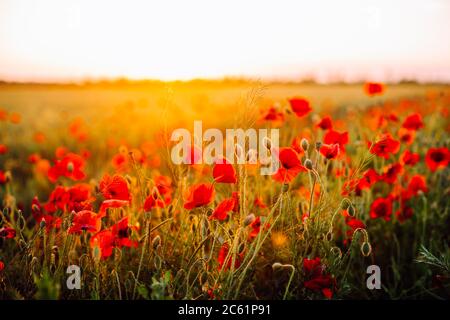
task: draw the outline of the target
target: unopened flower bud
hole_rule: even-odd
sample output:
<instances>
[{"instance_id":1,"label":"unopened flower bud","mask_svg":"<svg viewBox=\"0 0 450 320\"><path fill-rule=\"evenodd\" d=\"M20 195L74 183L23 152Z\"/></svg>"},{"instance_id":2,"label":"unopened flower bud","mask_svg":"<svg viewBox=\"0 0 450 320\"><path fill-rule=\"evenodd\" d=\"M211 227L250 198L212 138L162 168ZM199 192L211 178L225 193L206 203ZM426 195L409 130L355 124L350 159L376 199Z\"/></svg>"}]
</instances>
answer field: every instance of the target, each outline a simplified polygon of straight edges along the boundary
<instances>
[{"instance_id":1,"label":"unopened flower bud","mask_svg":"<svg viewBox=\"0 0 450 320\"><path fill-rule=\"evenodd\" d=\"M282 189L282 191L283 193L288 191L289 189L289 185L290 184L287 183L283 184Z\"/></svg>"},{"instance_id":2,"label":"unopened flower bud","mask_svg":"<svg viewBox=\"0 0 450 320\"><path fill-rule=\"evenodd\" d=\"M243 222L244 226L248 226L249 225L256 219L254 214L252 212L251 214L247 215Z\"/></svg>"},{"instance_id":3,"label":"unopened flower bud","mask_svg":"<svg viewBox=\"0 0 450 320\"><path fill-rule=\"evenodd\" d=\"M42 219L40 223L40 228L42 228L40 229L45 228L46 224L46 223L45 219Z\"/></svg>"},{"instance_id":4,"label":"unopened flower bud","mask_svg":"<svg viewBox=\"0 0 450 320\"><path fill-rule=\"evenodd\" d=\"M281 263L277 262L275 262L274 264L273 262L272 269L274 270L276 270L284 267L283 266Z\"/></svg>"},{"instance_id":5,"label":"unopened flower bud","mask_svg":"<svg viewBox=\"0 0 450 320\"><path fill-rule=\"evenodd\" d=\"M301 146L304 151L307 151L309 148L309 143L307 139L303 138L301 141Z\"/></svg>"},{"instance_id":6,"label":"unopened flower bud","mask_svg":"<svg viewBox=\"0 0 450 320\"><path fill-rule=\"evenodd\" d=\"M306 159L304 162L304 166L309 170L312 170L313 168L313 164L311 160L310 159Z\"/></svg>"},{"instance_id":7,"label":"unopened flower bud","mask_svg":"<svg viewBox=\"0 0 450 320\"><path fill-rule=\"evenodd\" d=\"M351 217L354 217L356 213L355 209L353 205L350 205L348 208L348 212Z\"/></svg>"},{"instance_id":8,"label":"unopened flower bud","mask_svg":"<svg viewBox=\"0 0 450 320\"><path fill-rule=\"evenodd\" d=\"M341 207L343 210L347 210L349 207L350 203L348 201L344 201L341 203Z\"/></svg>"},{"instance_id":9,"label":"unopened flower bud","mask_svg":"<svg viewBox=\"0 0 450 320\"><path fill-rule=\"evenodd\" d=\"M361 246L361 252L364 257L368 257L371 254L372 248L369 242L363 242Z\"/></svg>"}]
</instances>

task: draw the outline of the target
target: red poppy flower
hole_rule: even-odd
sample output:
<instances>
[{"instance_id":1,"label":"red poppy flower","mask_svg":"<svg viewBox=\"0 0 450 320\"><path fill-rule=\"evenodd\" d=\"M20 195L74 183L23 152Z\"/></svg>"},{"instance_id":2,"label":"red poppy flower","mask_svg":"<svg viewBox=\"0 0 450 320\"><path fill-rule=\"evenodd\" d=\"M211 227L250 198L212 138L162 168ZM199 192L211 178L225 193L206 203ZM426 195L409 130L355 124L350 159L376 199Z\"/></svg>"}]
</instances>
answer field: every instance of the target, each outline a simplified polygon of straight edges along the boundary
<instances>
[{"instance_id":1,"label":"red poppy flower","mask_svg":"<svg viewBox=\"0 0 450 320\"><path fill-rule=\"evenodd\" d=\"M97 248L100 250L101 258L105 259L111 256L114 248L131 247L138 247L138 242L130 239L131 231L134 228L129 226L128 221L128 217L124 217L124 218L110 228L101 231L95 234L90 240L90 244L92 248Z\"/></svg>"},{"instance_id":2,"label":"red poppy flower","mask_svg":"<svg viewBox=\"0 0 450 320\"><path fill-rule=\"evenodd\" d=\"M249 227L251 230L249 234L249 238L252 239L256 238L258 235L260 231L261 227L261 218L258 216L249 226Z\"/></svg>"},{"instance_id":3,"label":"red poppy flower","mask_svg":"<svg viewBox=\"0 0 450 320\"><path fill-rule=\"evenodd\" d=\"M109 199L111 200L104 200L101 205L99 211L99 216L102 217L106 216L106 212L108 208L121 208L127 206L129 206L129 201L125 200Z\"/></svg>"},{"instance_id":4,"label":"red poppy flower","mask_svg":"<svg viewBox=\"0 0 450 320\"><path fill-rule=\"evenodd\" d=\"M413 153L408 150L405 150L403 154L402 154L400 158L400 162L404 165L414 166L414 165L418 163L420 159L420 155L417 153Z\"/></svg>"},{"instance_id":5,"label":"red poppy flower","mask_svg":"<svg viewBox=\"0 0 450 320\"><path fill-rule=\"evenodd\" d=\"M51 182L56 182L59 177L63 176L76 181L81 180L85 178L85 173L83 172L85 165L85 160L80 156L73 153L69 153L63 157L62 160L55 160L55 164L48 172L48 177Z\"/></svg>"},{"instance_id":6,"label":"red poppy flower","mask_svg":"<svg viewBox=\"0 0 450 320\"><path fill-rule=\"evenodd\" d=\"M415 131L406 129L404 128L400 128L398 131L398 136L400 141L405 144L407 145L411 145L414 141L415 137Z\"/></svg>"},{"instance_id":7,"label":"red poppy flower","mask_svg":"<svg viewBox=\"0 0 450 320\"><path fill-rule=\"evenodd\" d=\"M390 135L385 135L381 137L381 139L371 146L370 151L371 153L383 158L388 159L390 155L390 154L394 154L398 152L400 147L400 143L392 138Z\"/></svg>"},{"instance_id":8,"label":"red poppy flower","mask_svg":"<svg viewBox=\"0 0 450 320\"><path fill-rule=\"evenodd\" d=\"M28 158L28 162L34 164L36 164L41 158L39 154L35 153L31 154Z\"/></svg>"},{"instance_id":9,"label":"red poppy flower","mask_svg":"<svg viewBox=\"0 0 450 320\"><path fill-rule=\"evenodd\" d=\"M380 180L380 177L377 172L373 169L368 169L363 175L363 177L359 180L358 187L361 190L370 188L371 186Z\"/></svg>"},{"instance_id":10,"label":"red poppy flower","mask_svg":"<svg viewBox=\"0 0 450 320\"><path fill-rule=\"evenodd\" d=\"M360 220L356 218L352 217L347 217L346 220L346 225L350 227L352 229L347 231L347 236L351 241L354 231L358 229L365 229L366 227L364 223Z\"/></svg>"},{"instance_id":11,"label":"red poppy flower","mask_svg":"<svg viewBox=\"0 0 450 320\"><path fill-rule=\"evenodd\" d=\"M295 179L298 174L303 171L308 171L305 167L301 165L301 162L297 153L294 149L287 147L283 148L279 148L278 156L280 163L280 167L273 177L274 180L284 183L288 183Z\"/></svg>"},{"instance_id":12,"label":"red poppy flower","mask_svg":"<svg viewBox=\"0 0 450 320\"><path fill-rule=\"evenodd\" d=\"M225 261L229 253L229 245L226 243L224 243L219 251L218 258L219 270L227 270L231 269L233 258L231 254L225 266ZM244 255L240 254L236 254L235 258L234 259L235 263L234 264L235 268L239 268L241 264L242 256Z\"/></svg>"},{"instance_id":13,"label":"red poppy flower","mask_svg":"<svg viewBox=\"0 0 450 320\"><path fill-rule=\"evenodd\" d=\"M330 159L335 159L339 154L339 144L331 144L333 145L326 144L322 144L320 148L320 152L325 158Z\"/></svg>"},{"instance_id":14,"label":"red poppy flower","mask_svg":"<svg viewBox=\"0 0 450 320\"><path fill-rule=\"evenodd\" d=\"M398 221L402 223L411 218L413 217L414 211L411 207L407 206L400 206L402 207L398 210L397 210L395 214Z\"/></svg>"},{"instance_id":15,"label":"red poppy flower","mask_svg":"<svg viewBox=\"0 0 450 320\"><path fill-rule=\"evenodd\" d=\"M380 197L373 201L370 208L370 217L373 219L379 218L383 218L387 221L389 221L391 217L392 211L392 199L389 197L384 198Z\"/></svg>"},{"instance_id":16,"label":"red poppy flower","mask_svg":"<svg viewBox=\"0 0 450 320\"><path fill-rule=\"evenodd\" d=\"M129 191L127 182L122 176L116 175L112 177L107 174L105 174L100 182L99 187L100 191L105 199L111 199L124 200L131 201L131 195Z\"/></svg>"},{"instance_id":17,"label":"red poppy flower","mask_svg":"<svg viewBox=\"0 0 450 320\"><path fill-rule=\"evenodd\" d=\"M332 120L330 116L326 116L319 121L316 126L322 129L323 130L331 130L332 128Z\"/></svg>"},{"instance_id":18,"label":"red poppy flower","mask_svg":"<svg viewBox=\"0 0 450 320\"><path fill-rule=\"evenodd\" d=\"M217 207L215 209L212 214L209 218L209 220L211 220L215 219L221 221L225 220L228 216L228 213L233 210L235 203L235 199L231 198L230 199L226 199L219 203Z\"/></svg>"},{"instance_id":19,"label":"red poppy flower","mask_svg":"<svg viewBox=\"0 0 450 320\"><path fill-rule=\"evenodd\" d=\"M203 183L201 184L197 184L190 187L184 204L184 208L190 210L194 208L199 207L205 206L209 204L213 201L215 193L214 185L208 184Z\"/></svg>"},{"instance_id":20,"label":"red poppy flower","mask_svg":"<svg viewBox=\"0 0 450 320\"><path fill-rule=\"evenodd\" d=\"M438 169L447 167L450 157L450 152L447 148L443 147L441 148L430 148L427 152L426 156L425 157L425 161L429 169L433 172L437 170Z\"/></svg>"},{"instance_id":21,"label":"red poppy flower","mask_svg":"<svg viewBox=\"0 0 450 320\"><path fill-rule=\"evenodd\" d=\"M238 213L240 210L240 197L238 192L232 192L232 197L235 201L234 203L233 212Z\"/></svg>"},{"instance_id":22,"label":"red poppy flower","mask_svg":"<svg viewBox=\"0 0 450 320\"><path fill-rule=\"evenodd\" d=\"M91 211L87 210L82 211L78 212L73 215L72 225L68 228L68 233L73 234L79 234L83 231L92 232L98 232L101 226L101 216Z\"/></svg>"},{"instance_id":23,"label":"red poppy flower","mask_svg":"<svg viewBox=\"0 0 450 320\"><path fill-rule=\"evenodd\" d=\"M129 160L128 162L128 158L125 154L121 153L117 153L119 154L114 155L111 161L111 163L115 171L119 173L123 173L123 172L127 171Z\"/></svg>"},{"instance_id":24,"label":"red poppy flower","mask_svg":"<svg viewBox=\"0 0 450 320\"><path fill-rule=\"evenodd\" d=\"M264 121L270 121L276 123L280 123L284 122L284 115L283 113L278 111L274 106L271 106L267 111L263 112L260 119Z\"/></svg>"},{"instance_id":25,"label":"red poppy flower","mask_svg":"<svg viewBox=\"0 0 450 320\"><path fill-rule=\"evenodd\" d=\"M313 259L303 258L303 268L306 274L308 280L304 282L305 288L315 291L321 292L326 298L331 299L333 294L333 288L335 285L335 279L329 274L325 273L325 266L321 262L320 258L317 257Z\"/></svg>"},{"instance_id":26,"label":"red poppy flower","mask_svg":"<svg viewBox=\"0 0 450 320\"><path fill-rule=\"evenodd\" d=\"M389 184L392 184L396 182L398 177L402 172L403 170L403 166L398 163L394 163L396 164L392 164L385 168L385 170L379 179Z\"/></svg>"},{"instance_id":27,"label":"red poppy flower","mask_svg":"<svg viewBox=\"0 0 450 320\"><path fill-rule=\"evenodd\" d=\"M5 265L0 259L0 272L2 272L4 270L5 266Z\"/></svg>"},{"instance_id":28,"label":"red poppy flower","mask_svg":"<svg viewBox=\"0 0 450 320\"><path fill-rule=\"evenodd\" d=\"M337 131L331 130L330 130L325 134L324 139L324 143L329 145L338 144L342 152L345 152L345 146L349 141L349 137L348 132L343 132L341 133Z\"/></svg>"},{"instance_id":29,"label":"red poppy flower","mask_svg":"<svg viewBox=\"0 0 450 320\"><path fill-rule=\"evenodd\" d=\"M364 85L364 89L367 95L372 96L379 95L383 94L383 93L385 89L383 84L381 83L369 82Z\"/></svg>"},{"instance_id":30,"label":"red poppy flower","mask_svg":"<svg viewBox=\"0 0 450 320\"><path fill-rule=\"evenodd\" d=\"M7 176L5 174L1 169L0 172L0 185L6 184L8 180Z\"/></svg>"},{"instance_id":31,"label":"red poppy flower","mask_svg":"<svg viewBox=\"0 0 450 320\"><path fill-rule=\"evenodd\" d=\"M58 217L53 216L49 214L45 214L41 205L37 197L33 197L32 204L31 208L32 214L38 225L43 221L45 222L46 232L48 233L53 229L59 229L61 225L62 221L62 219Z\"/></svg>"},{"instance_id":32,"label":"red poppy flower","mask_svg":"<svg viewBox=\"0 0 450 320\"><path fill-rule=\"evenodd\" d=\"M420 192L426 193L428 190L425 177L421 175L414 175L410 180L407 189L408 194L411 196L415 196Z\"/></svg>"},{"instance_id":33,"label":"red poppy flower","mask_svg":"<svg viewBox=\"0 0 450 320\"><path fill-rule=\"evenodd\" d=\"M424 123L423 122L422 117L419 113L415 113L413 114L408 116L405 120L402 125L402 127L407 129L416 131L424 127Z\"/></svg>"},{"instance_id":34,"label":"red poppy flower","mask_svg":"<svg viewBox=\"0 0 450 320\"><path fill-rule=\"evenodd\" d=\"M16 236L16 233L15 229L8 227L2 227L4 228L0 228L0 238L12 239L13 238Z\"/></svg>"},{"instance_id":35,"label":"red poppy flower","mask_svg":"<svg viewBox=\"0 0 450 320\"><path fill-rule=\"evenodd\" d=\"M213 168L213 176L215 181L219 183L229 183L233 184L237 182L236 172L234 167L225 160L227 159L222 159L217 161Z\"/></svg>"},{"instance_id":36,"label":"red poppy flower","mask_svg":"<svg viewBox=\"0 0 450 320\"><path fill-rule=\"evenodd\" d=\"M295 98L289 99L289 102L293 112L299 117L302 117L308 114L312 109L310 105L310 103L307 99L298 97L299 98Z\"/></svg>"},{"instance_id":37,"label":"red poppy flower","mask_svg":"<svg viewBox=\"0 0 450 320\"><path fill-rule=\"evenodd\" d=\"M261 196L257 196L256 198L255 196L254 205L255 207L259 207L259 208L263 209L267 208L267 206L264 202Z\"/></svg>"},{"instance_id":38,"label":"red poppy flower","mask_svg":"<svg viewBox=\"0 0 450 320\"><path fill-rule=\"evenodd\" d=\"M6 154L8 151L8 147L6 145L2 144L0 144L0 155Z\"/></svg>"}]
</instances>

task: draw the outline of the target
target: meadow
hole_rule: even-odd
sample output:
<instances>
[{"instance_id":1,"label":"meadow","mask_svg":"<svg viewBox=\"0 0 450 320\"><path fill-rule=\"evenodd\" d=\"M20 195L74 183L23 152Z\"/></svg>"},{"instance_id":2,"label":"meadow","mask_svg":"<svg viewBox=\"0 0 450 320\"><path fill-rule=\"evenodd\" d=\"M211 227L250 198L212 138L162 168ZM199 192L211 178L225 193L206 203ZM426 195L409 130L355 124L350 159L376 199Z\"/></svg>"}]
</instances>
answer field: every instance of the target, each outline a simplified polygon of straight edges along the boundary
<instances>
[{"instance_id":1,"label":"meadow","mask_svg":"<svg viewBox=\"0 0 450 320\"><path fill-rule=\"evenodd\" d=\"M129 83L122 82L75 85L0 84L0 299L393 299L449 299L450 295L449 131L450 87L446 85L396 84L352 84L266 83L231 80L227 81L157 82ZM204 128L279 128L280 148L266 147L278 156L281 166L274 176L260 176L258 164L173 165L170 156L170 133L177 128L192 129L194 120L202 120ZM67 268L73 265L80 267L80 289L69 286ZM369 288L367 267L379 266L380 278L379 288Z\"/></svg>"}]
</instances>

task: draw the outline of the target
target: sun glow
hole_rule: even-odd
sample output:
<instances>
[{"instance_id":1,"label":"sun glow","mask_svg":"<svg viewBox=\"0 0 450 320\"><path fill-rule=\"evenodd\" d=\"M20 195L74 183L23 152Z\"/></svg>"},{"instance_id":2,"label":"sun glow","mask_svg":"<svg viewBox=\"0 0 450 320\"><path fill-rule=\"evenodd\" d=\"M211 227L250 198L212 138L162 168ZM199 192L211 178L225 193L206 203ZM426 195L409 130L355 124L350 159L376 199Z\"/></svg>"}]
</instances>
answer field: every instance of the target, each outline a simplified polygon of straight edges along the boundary
<instances>
[{"instance_id":1,"label":"sun glow","mask_svg":"<svg viewBox=\"0 0 450 320\"><path fill-rule=\"evenodd\" d=\"M450 3L442 0L420 1L360 1L356 0L336 1L199 1L117 1L5 0L0 3L0 78L11 80L60 80L107 77L156 78L165 80L207 77L241 76L287 78L295 78L312 75L325 81L338 73L345 81L367 77L380 79L415 78L426 80L450 80L450 45L447 39L450 28Z\"/></svg>"}]
</instances>

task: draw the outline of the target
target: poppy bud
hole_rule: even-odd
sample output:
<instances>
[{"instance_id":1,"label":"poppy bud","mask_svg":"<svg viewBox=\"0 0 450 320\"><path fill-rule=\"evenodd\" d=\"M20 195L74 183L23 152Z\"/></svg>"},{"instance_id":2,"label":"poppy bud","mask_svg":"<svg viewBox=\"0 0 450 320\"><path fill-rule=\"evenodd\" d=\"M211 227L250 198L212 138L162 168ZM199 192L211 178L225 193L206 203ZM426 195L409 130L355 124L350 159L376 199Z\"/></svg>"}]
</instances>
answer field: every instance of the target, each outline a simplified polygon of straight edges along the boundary
<instances>
[{"instance_id":1,"label":"poppy bud","mask_svg":"<svg viewBox=\"0 0 450 320\"><path fill-rule=\"evenodd\" d=\"M284 185L283 183L282 190L283 193L288 191L289 189L289 184L285 183Z\"/></svg>"},{"instance_id":2,"label":"poppy bud","mask_svg":"<svg viewBox=\"0 0 450 320\"><path fill-rule=\"evenodd\" d=\"M46 224L46 223L45 219L42 219L40 223L40 227L41 229L45 228Z\"/></svg>"},{"instance_id":3,"label":"poppy bud","mask_svg":"<svg viewBox=\"0 0 450 320\"><path fill-rule=\"evenodd\" d=\"M368 257L371 254L372 248L369 242L363 242L361 246L361 252L364 257Z\"/></svg>"},{"instance_id":4,"label":"poppy bud","mask_svg":"<svg viewBox=\"0 0 450 320\"><path fill-rule=\"evenodd\" d=\"M301 141L301 146L304 151L307 151L309 148L309 143L307 139L303 138Z\"/></svg>"},{"instance_id":5,"label":"poppy bud","mask_svg":"<svg viewBox=\"0 0 450 320\"><path fill-rule=\"evenodd\" d=\"M275 270L283 268L283 265L281 263L277 262L275 262L274 264L273 262L272 269Z\"/></svg>"},{"instance_id":6,"label":"poppy bud","mask_svg":"<svg viewBox=\"0 0 450 320\"><path fill-rule=\"evenodd\" d=\"M319 151L322 145L322 142L316 142L315 145L317 151Z\"/></svg>"},{"instance_id":7,"label":"poppy bud","mask_svg":"<svg viewBox=\"0 0 450 320\"><path fill-rule=\"evenodd\" d=\"M310 159L306 159L304 162L304 165L307 169L312 170L313 168L313 164L311 160Z\"/></svg>"},{"instance_id":8,"label":"poppy bud","mask_svg":"<svg viewBox=\"0 0 450 320\"><path fill-rule=\"evenodd\" d=\"M161 243L161 239L159 235L158 235L154 237L152 241L152 246L154 250L156 250L160 244Z\"/></svg>"},{"instance_id":9,"label":"poppy bud","mask_svg":"<svg viewBox=\"0 0 450 320\"><path fill-rule=\"evenodd\" d=\"M10 171L6 171L4 177L5 175L5 183L7 183L11 181L12 180L12 176Z\"/></svg>"},{"instance_id":10,"label":"poppy bud","mask_svg":"<svg viewBox=\"0 0 450 320\"><path fill-rule=\"evenodd\" d=\"M70 174L71 173L74 171L74 164L71 162L70 161L67 165L67 170Z\"/></svg>"},{"instance_id":11,"label":"poppy bud","mask_svg":"<svg viewBox=\"0 0 450 320\"><path fill-rule=\"evenodd\" d=\"M247 226L251 224L256 218L254 214L252 213L248 215L247 216L244 220L243 224L245 225L243 226Z\"/></svg>"},{"instance_id":12,"label":"poppy bud","mask_svg":"<svg viewBox=\"0 0 450 320\"><path fill-rule=\"evenodd\" d=\"M351 217L354 217L356 213L355 209L353 205L350 205L348 208L348 212Z\"/></svg>"}]
</instances>

